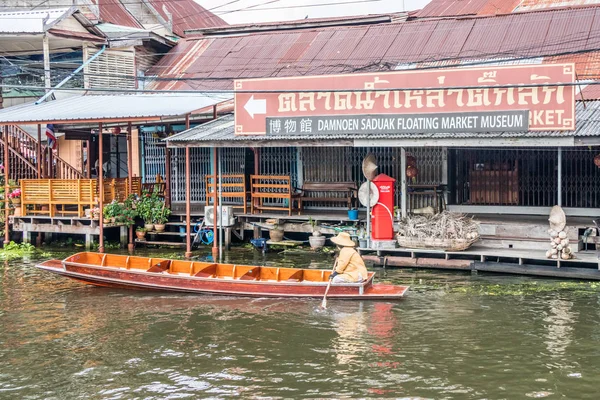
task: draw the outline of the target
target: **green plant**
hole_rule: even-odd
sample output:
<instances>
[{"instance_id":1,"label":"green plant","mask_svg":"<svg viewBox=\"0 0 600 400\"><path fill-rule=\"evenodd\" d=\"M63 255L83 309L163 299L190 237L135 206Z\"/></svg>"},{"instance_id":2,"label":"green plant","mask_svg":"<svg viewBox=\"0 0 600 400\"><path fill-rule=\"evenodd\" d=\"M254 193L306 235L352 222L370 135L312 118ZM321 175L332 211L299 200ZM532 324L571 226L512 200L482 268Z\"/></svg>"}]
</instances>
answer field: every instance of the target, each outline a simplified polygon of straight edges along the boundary
<instances>
[{"instance_id":1,"label":"green plant","mask_svg":"<svg viewBox=\"0 0 600 400\"><path fill-rule=\"evenodd\" d=\"M141 226L137 226L139 227L136 227L136 232L145 232L147 231L145 227Z\"/></svg>"},{"instance_id":2,"label":"green plant","mask_svg":"<svg viewBox=\"0 0 600 400\"><path fill-rule=\"evenodd\" d=\"M112 201L112 202L104 206L103 211L103 213L104 219L108 220L114 218L116 223L116 218L122 215L123 213L123 209L122 205L115 200Z\"/></svg>"},{"instance_id":3,"label":"green plant","mask_svg":"<svg viewBox=\"0 0 600 400\"><path fill-rule=\"evenodd\" d=\"M167 222L168 222L168 218L171 214L171 211L169 207L166 207L165 201L161 201L162 204L160 208L155 213L153 219L153 223L158 224L163 224Z\"/></svg>"},{"instance_id":4,"label":"green plant","mask_svg":"<svg viewBox=\"0 0 600 400\"><path fill-rule=\"evenodd\" d=\"M149 224L153 223L157 209L163 204L162 200L158 197L156 193L150 194L148 192L144 191L139 199L135 203L135 207L137 210L139 216L143 219L145 223Z\"/></svg>"}]
</instances>

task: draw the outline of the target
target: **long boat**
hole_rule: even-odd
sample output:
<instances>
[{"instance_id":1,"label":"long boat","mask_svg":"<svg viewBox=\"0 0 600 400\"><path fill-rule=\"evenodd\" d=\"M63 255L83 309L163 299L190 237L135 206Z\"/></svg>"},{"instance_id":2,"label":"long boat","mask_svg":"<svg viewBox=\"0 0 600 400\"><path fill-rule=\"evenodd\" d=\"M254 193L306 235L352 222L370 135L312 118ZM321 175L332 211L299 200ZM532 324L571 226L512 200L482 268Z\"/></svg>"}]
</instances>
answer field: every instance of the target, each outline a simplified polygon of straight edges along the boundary
<instances>
[{"instance_id":1,"label":"long boat","mask_svg":"<svg viewBox=\"0 0 600 400\"><path fill-rule=\"evenodd\" d=\"M319 298L324 296L331 272L327 270L291 268L215 263L95 253L91 252L81 252L62 260L50 260L37 265L37 268L89 284L106 287L145 290L158 290L216 295L262 297ZM373 283L375 272L369 272L368 277L364 282L356 283L332 284L327 296L334 299L393 300L402 297L409 287L405 286Z\"/></svg>"}]
</instances>

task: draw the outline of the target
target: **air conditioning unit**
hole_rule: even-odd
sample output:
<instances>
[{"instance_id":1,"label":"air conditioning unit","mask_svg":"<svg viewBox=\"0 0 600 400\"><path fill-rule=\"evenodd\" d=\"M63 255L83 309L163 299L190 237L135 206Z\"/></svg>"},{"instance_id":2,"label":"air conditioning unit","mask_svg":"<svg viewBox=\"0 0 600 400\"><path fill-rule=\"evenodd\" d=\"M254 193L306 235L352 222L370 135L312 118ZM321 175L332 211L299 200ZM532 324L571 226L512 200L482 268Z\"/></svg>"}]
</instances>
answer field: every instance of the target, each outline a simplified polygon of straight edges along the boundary
<instances>
[{"instance_id":1,"label":"air conditioning unit","mask_svg":"<svg viewBox=\"0 0 600 400\"><path fill-rule=\"evenodd\" d=\"M232 206L221 206L221 214L222 226L227 227L235 225L235 220ZM215 215L219 214L214 210L215 206L205 206L205 226L214 226L215 224L219 225L219 219L215 220Z\"/></svg>"}]
</instances>

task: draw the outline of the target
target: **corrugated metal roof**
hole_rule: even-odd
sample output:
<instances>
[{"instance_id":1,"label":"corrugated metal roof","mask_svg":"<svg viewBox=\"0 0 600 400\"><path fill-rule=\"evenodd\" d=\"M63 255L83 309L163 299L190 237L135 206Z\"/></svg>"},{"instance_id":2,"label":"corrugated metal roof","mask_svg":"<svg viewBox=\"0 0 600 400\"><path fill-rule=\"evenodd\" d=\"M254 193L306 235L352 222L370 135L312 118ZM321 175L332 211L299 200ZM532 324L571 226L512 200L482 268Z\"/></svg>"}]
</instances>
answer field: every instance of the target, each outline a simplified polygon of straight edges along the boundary
<instances>
[{"instance_id":1,"label":"corrugated metal roof","mask_svg":"<svg viewBox=\"0 0 600 400\"><path fill-rule=\"evenodd\" d=\"M405 139L409 138L420 139L474 138L535 138L558 137L583 137L600 136L600 101L589 101L585 103L577 102L576 106L577 126L575 132L555 131L544 131L489 133L447 133L425 134L421 133L393 134L364 134L356 135L328 134L267 136L263 135L234 135L234 115L230 114L190 129L170 137L166 141L173 143L235 141L305 141L317 140L321 141L344 140L375 139Z\"/></svg>"},{"instance_id":2,"label":"corrugated metal roof","mask_svg":"<svg viewBox=\"0 0 600 400\"><path fill-rule=\"evenodd\" d=\"M180 116L200 110L230 99L230 96L216 95L146 94L140 95L96 95L78 96L47 102L37 105L32 103L11 107L0 111L0 124L53 122L54 123L84 121L104 121L148 118L171 117Z\"/></svg>"},{"instance_id":3,"label":"corrugated metal roof","mask_svg":"<svg viewBox=\"0 0 600 400\"><path fill-rule=\"evenodd\" d=\"M95 0L99 7L100 19L101 21L134 28L143 28L142 24L135 18L119 0Z\"/></svg>"},{"instance_id":4,"label":"corrugated metal roof","mask_svg":"<svg viewBox=\"0 0 600 400\"><path fill-rule=\"evenodd\" d=\"M464 15L494 15L511 13L521 2L521 0L463 0L459 1L455 0L432 0L422 9L415 12L414 16L420 18L433 17L459 16Z\"/></svg>"},{"instance_id":5,"label":"corrugated metal roof","mask_svg":"<svg viewBox=\"0 0 600 400\"><path fill-rule=\"evenodd\" d=\"M44 32L68 14L72 14L75 9L67 8L42 10L26 11L18 11L0 12L0 34L39 34Z\"/></svg>"},{"instance_id":6,"label":"corrugated metal roof","mask_svg":"<svg viewBox=\"0 0 600 400\"><path fill-rule=\"evenodd\" d=\"M600 68L595 56L600 48L600 13L600 7L581 8L510 14L501 16L448 19L428 19L374 26L338 27L321 28L310 31L288 31L261 33L236 36L184 39L147 74L173 79L153 82L153 89L184 89L190 86L181 78L203 78L193 83L202 89L231 89L233 78L278 77L343 73L362 71L381 71L394 70L400 65L443 61L448 65L456 64L458 59L533 58L562 53L561 62L576 62L578 76L588 79L600 78ZM543 62L555 62L556 57L547 57Z\"/></svg>"},{"instance_id":7,"label":"corrugated metal roof","mask_svg":"<svg viewBox=\"0 0 600 400\"><path fill-rule=\"evenodd\" d=\"M147 0L164 19L168 20L167 12L172 15L173 23L173 32L182 37L184 36L184 31L194 29L221 26L228 25L225 21L213 13L209 11L192 0L165 1L163 0Z\"/></svg>"},{"instance_id":8,"label":"corrugated metal roof","mask_svg":"<svg viewBox=\"0 0 600 400\"><path fill-rule=\"evenodd\" d=\"M515 11L526 11L543 9L548 8L559 7L580 6L589 5L600 4L600 0L521 0L521 4L515 7Z\"/></svg>"}]
</instances>

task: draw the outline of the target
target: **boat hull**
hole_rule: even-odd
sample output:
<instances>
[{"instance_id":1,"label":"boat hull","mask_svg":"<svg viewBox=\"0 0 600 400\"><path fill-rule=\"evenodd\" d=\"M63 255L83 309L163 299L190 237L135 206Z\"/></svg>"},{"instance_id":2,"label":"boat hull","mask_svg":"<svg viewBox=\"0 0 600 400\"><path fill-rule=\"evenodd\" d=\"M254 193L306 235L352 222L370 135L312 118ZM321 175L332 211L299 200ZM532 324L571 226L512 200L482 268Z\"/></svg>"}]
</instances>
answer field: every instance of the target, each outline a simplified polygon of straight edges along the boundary
<instances>
[{"instance_id":1,"label":"boat hull","mask_svg":"<svg viewBox=\"0 0 600 400\"><path fill-rule=\"evenodd\" d=\"M180 292L214 295L258 297L323 298L328 282L310 283L255 281L244 281L235 279L205 278L191 276L175 275L167 273L152 273L91 265L79 265L72 263L65 263L59 260L50 260L36 266L40 269L89 284L105 287L128 289ZM383 284L372 284L372 277L369 282L362 284L332 284L327 298L344 299L387 300L400 299L409 287Z\"/></svg>"}]
</instances>

